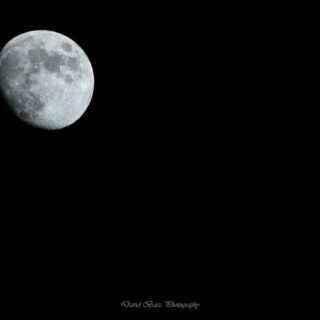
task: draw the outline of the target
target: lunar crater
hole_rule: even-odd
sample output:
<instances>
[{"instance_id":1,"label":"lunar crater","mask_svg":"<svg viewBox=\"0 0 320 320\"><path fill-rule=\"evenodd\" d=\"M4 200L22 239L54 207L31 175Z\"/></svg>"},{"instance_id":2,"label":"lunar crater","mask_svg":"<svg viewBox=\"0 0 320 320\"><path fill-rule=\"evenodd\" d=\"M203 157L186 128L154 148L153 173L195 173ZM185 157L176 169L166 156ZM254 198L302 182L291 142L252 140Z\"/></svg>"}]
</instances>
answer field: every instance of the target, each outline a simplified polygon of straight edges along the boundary
<instances>
[{"instance_id":1,"label":"lunar crater","mask_svg":"<svg viewBox=\"0 0 320 320\"><path fill-rule=\"evenodd\" d=\"M29 89L36 84L37 84L37 81L31 78L31 74L27 75L24 81L21 85L22 88L27 90Z\"/></svg>"}]
</instances>

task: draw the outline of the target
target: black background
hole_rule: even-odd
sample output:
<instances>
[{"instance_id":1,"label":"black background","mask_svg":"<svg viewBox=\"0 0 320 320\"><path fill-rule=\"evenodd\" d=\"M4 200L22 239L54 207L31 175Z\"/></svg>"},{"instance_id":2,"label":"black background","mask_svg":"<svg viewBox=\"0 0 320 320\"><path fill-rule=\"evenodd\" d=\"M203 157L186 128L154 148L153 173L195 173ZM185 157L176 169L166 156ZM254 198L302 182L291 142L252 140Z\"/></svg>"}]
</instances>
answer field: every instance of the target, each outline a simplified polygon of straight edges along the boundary
<instances>
[{"instance_id":1,"label":"black background","mask_svg":"<svg viewBox=\"0 0 320 320\"><path fill-rule=\"evenodd\" d=\"M1 100L0 113L2 195L1 214L5 250L4 259L7 301L13 305L12 309L47 314L68 306L68 313L92 313L129 312L120 307L121 301L152 300L156 302L171 299L178 302L200 302L205 310L204 294L206 283L204 272L212 254L205 250L209 235L205 227L210 211L204 203L210 192L206 162L212 147L205 144L208 133L206 108L210 107L203 99L197 84L200 80L196 70L201 68L198 58L202 32L198 14L191 5L159 5L124 3L117 5L46 2L19 4L19 10L9 5L2 11L0 23L0 42L1 48L16 35L33 30L52 30L68 36L82 47L91 61L95 75L95 91L91 105L79 121L66 129L55 131L44 131L25 124L16 118Z\"/></svg>"}]
</instances>

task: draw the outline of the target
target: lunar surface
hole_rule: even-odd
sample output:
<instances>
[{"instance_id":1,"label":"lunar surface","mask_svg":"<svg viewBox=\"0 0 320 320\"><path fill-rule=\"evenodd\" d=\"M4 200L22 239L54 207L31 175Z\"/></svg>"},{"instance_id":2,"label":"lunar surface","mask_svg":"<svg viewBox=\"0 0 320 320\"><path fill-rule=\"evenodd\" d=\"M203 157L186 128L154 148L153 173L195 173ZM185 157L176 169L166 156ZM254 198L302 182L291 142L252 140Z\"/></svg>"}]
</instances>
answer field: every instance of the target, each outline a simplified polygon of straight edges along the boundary
<instances>
[{"instance_id":1,"label":"lunar surface","mask_svg":"<svg viewBox=\"0 0 320 320\"><path fill-rule=\"evenodd\" d=\"M80 118L89 105L92 98L94 87L94 76L91 64L85 53L74 41L63 35L52 31L32 31L17 36L7 43L0 54L0 92L11 109L20 119L36 127L52 130L67 127Z\"/></svg>"}]
</instances>

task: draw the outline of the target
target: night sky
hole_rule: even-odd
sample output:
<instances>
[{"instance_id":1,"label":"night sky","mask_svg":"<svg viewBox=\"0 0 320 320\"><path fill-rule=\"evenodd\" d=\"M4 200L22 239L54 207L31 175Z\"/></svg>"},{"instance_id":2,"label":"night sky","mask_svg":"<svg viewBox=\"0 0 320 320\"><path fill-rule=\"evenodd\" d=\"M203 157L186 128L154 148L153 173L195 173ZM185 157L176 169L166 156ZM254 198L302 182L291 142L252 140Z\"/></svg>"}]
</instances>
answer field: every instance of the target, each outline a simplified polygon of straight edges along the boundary
<instances>
[{"instance_id":1,"label":"night sky","mask_svg":"<svg viewBox=\"0 0 320 320\"><path fill-rule=\"evenodd\" d=\"M199 275L209 257L201 252L207 236L203 231L201 214L205 212L201 179L203 172L206 128L202 120L205 116L201 97L195 85L193 57L197 54L197 44L190 39L196 39L195 18L187 7L170 5L104 4L87 7L79 3L54 2L19 4L19 14L10 4L1 12L0 27L0 48L16 35L33 30L50 30L62 33L78 43L90 58L95 75L95 89L92 101L84 115L74 124L62 130L46 131L26 125L13 115L0 99L1 175L2 193L1 208L6 248L5 266L8 283L7 303L29 296L33 302L26 304L25 309L37 310L37 300L47 310L55 310L65 305L90 315L99 309L107 314L112 310L120 310L120 302L125 299L134 301L143 299L154 300L172 299L183 302L194 301L201 302L203 282Z\"/></svg>"}]
</instances>

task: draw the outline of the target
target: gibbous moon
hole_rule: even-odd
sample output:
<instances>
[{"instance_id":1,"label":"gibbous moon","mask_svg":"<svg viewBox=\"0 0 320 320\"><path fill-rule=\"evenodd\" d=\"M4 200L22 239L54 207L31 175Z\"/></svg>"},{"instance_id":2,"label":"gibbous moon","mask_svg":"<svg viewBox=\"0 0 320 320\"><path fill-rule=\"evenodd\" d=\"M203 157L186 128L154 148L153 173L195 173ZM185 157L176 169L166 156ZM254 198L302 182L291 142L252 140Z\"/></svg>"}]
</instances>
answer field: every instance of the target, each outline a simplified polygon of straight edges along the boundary
<instances>
[{"instance_id":1,"label":"gibbous moon","mask_svg":"<svg viewBox=\"0 0 320 320\"><path fill-rule=\"evenodd\" d=\"M84 51L74 41L63 35L52 31L32 31L17 36L7 43L0 54L0 92L11 109L19 118L33 126L50 130L59 129L69 126L80 118L89 105L92 98L94 87L94 76L91 64Z\"/></svg>"}]
</instances>

